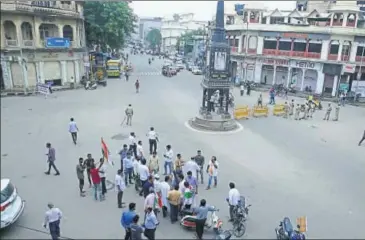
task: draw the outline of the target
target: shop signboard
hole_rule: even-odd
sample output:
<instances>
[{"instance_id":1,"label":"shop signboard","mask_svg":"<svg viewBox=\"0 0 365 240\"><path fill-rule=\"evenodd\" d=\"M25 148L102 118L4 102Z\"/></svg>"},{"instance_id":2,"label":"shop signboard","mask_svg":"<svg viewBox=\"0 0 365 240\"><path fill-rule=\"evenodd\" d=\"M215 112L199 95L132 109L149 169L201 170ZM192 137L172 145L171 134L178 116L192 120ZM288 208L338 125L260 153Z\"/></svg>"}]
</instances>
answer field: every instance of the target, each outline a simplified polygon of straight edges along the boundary
<instances>
[{"instance_id":1,"label":"shop signboard","mask_svg":"<svg viewBox=\"0 0 365 240\"><path fill-rule=\"evenodd\" d=\"M330 35L326 34L310 34L306 33L288 32L275 32L267 31L263 31L259 33L259 36L264 37L276 38L278 37L288 39L292 38L299 39L304 39L323 40L328 40L330 39Z\"/></svg>"},{"instance_id":2,"label":"shop signboard","mask_svg":"<svg viewBox=\"0 0 365 240\"><path fill-rule=\"evenodd\" d=\"M361 94L361 97L365 97L365 81L353 81L352 84L351 91L355 92L357 94Z\"/></svg>"},{"instance_id":3,"label":"shop signboard","mask_svg":"<svg viewBox=\"0 0 365 240\"><path fill-rule=\"evenodd\" d=\"M355 73L356 68L356 64L343 64L342 73L342 74L345 73Z\"/></svg>"},{"instance_id":4,"label":"shop signboard","mask_svg":"<svg viewBox=\"0 0 365 240\"><path fill-rule=\"evenodd\" d=\"M270 59L266 58L264 59L260 59L260 61L261 61L263 65L270 65L283 66L287 66L289 65L289 61L284 59Z\"/></svg>"},{"instance_id":5,"label":"shop signboard","mask_svg":"<svg viewBox=\"0 0 365 240\"><path fill-rule=\"evenodd\" d=\"M47 38L46 41L46 48L69 48L70 46L70 39L68 38Z\"/></svg>"},{"instance_id":6,"label":"shop signboard","mask_svg":"<svg viewBox=\"0 0 365 240\"><path fill-rule=\"evenodd\" d=\"M307 69L320 70L321 66L321 65L322 64L308 61L303 61L291 60L290 62L290 66L293 68Z\"/></svg>"}]
</instances>

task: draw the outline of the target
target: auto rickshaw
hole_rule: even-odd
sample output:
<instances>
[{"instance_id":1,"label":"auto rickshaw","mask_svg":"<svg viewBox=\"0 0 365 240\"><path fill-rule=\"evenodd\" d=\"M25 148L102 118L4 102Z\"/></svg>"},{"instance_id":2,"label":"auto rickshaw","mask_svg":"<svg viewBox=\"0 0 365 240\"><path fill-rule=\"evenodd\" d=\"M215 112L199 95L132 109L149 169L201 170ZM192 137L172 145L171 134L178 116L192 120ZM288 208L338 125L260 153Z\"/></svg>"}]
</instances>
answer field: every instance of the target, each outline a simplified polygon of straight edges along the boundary
<instances>
[{"instance_id":1,"label":"auto rickshaw","mask_svg":"<svg viewBox=\"0 0 365 240\"><path fill-rule=\"evenodd\" d=\"M105 71L106 70L102 68L98 68L95 74L95 76L97 84L104 86L104 87L107 86L107 81L105 77L106 77Z\"/></svg>"},{"instance_id":2,"label":"auto rickshaw","mask_svg":"<svg viewBox=\"0 0 365 240\"><path fill-rule=\"evenodd\" d=\"M319 109L317 110L322 110L321 100L320 99L320 95L309 95L307 100L309 101L307 102L310 102L314 104L315 108Z\"/></svg>"}]
</instances>

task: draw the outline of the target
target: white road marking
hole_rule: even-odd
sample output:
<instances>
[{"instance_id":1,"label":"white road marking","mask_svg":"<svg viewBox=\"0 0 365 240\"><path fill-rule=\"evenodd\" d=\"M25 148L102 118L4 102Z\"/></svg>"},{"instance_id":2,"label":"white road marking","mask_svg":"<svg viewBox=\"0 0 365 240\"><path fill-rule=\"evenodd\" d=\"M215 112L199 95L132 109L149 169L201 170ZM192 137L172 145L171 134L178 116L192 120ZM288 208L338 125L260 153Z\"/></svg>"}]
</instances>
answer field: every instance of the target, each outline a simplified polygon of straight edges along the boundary
<instances>
[{"instance_id":1,"label":"white road marking","mask_svg":"<svg viewBox=\"0 0 365 240\"><path fill-rule=\"evenodd\" d=\"M243 130L244 128L240 123L236 121L236 123L238 126L238 128L234 130L230 131L220 131L214 132L216 131L200 130L196 129L190 126L189 121L186 121L184 124L187 128L195 132L208 134L217 135L221 135L234 134L239 132Z\"/></svg>"}]
</instances>

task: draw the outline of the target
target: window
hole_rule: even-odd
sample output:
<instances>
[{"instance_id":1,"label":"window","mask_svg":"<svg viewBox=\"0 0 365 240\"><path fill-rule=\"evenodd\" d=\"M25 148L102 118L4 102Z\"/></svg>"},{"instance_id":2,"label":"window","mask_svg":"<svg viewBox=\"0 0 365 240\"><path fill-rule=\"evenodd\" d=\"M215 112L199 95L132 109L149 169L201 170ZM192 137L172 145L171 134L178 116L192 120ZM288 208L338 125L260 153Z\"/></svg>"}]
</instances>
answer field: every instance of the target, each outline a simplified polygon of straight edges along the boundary
<instances>
[{"instance_id":1,"label":"window","mask_svg":"<svg viewBox=\"0 0 365 240\"><path fill-rule=\"evenodd\" d=\"M279 50L285 51L289 51L291 50L291 46L292 42L290 41L280 41L279 44Z\"/></svg>"},{"instance_id":2,"label":"window","mask_svg":"<svg viewBox=\"0 0 365 240\"><path fill-rule=\"evenodd\" d=\"M305 52L307 43L303 42L294 42L294 44L293 51L300 52Z\"/></svg>"},{"instance_id":3,"label":"window","mask_svg":"<svg viewBox=\"0 0 365 240\"><path fill-rule=\"evenodd\" d=\"M356 56L365 56L365 47L363 46L358 46L357 49Z\"/></svg>"},{"instance_id":4,"label":"window","mask_svg":"<svg viewBox=\"0 0 365 240\"><path fill-rule=\"evenodd\" d=\"M35 6L44 7L52 7L56 5L56 2L54 1L32 1L32 3L31 4Z\"/></svg>"},{"instance_id":5,"label":"window","mask_svg":"<svg viewBox=\"0 0 365 240\"><path fill-rule=\"evenodd\" d=\"M61 1L61 4L66 4L70 5L71 3L71 1Z\"/></svg>"},{"instance_id":6,"label":"window","mask_svg":"<svg viewBox=\"0 0 365 240\"><path fill-rule=\"evenodd\" d=\"M275 40L264 40L264 49L276 49L277 41Z\"/></svg>"},{"instance_id":7,"label":"window","mask_svg":"<svg viewBox=\"0 0 365 240\"><path fill-rule=\"evenodd\" d=\"M50 30L48 26L41 25L39 28L40 38L42 40L44 40L50 36L49 31L50 33Z\"/></svg>"},{"instance_id":8,"label":"window","mask_svg":"<svg viewBox=\"0 0 365 240\"><path fill-rule=\"evenodd\" d=\"M339 44L332 44L331 43L330 50L329 54L332 54L337 55L339 51Z\"/></svg>"},{"instance_id":9,"label":"window","mask_svg":"<svg viewBox=\"0 0 365 240\"><path fill-rule=\"evenodd\" d=\"M322 44L320 43L309 43L308 52L317 53L321 53L322 48Z\"/></svg>"},{"instance_id":10,"label":"window","mask_svg":"<svg viewBox=\"0 0 365 240\"><path fill-rule=\"evenodd\" d=\"M271 17L270 20L270 24L280 24L284 23L284 18L280 17Z\"/></svg>"}]
</instances>

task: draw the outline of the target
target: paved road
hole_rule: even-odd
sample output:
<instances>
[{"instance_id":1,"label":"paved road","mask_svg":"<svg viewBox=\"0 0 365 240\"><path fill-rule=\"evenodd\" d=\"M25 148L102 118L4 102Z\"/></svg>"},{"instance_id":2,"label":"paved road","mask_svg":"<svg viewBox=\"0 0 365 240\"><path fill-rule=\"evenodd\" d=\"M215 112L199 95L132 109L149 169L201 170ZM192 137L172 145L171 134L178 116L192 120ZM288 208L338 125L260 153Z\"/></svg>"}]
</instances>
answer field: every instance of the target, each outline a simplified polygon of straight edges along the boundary
<instances>
[{"instance_id":1,"label":"paved road","mask_svg":"<svg viewBox=\"0 0 365 240\"><path fill-rule=\"evenodd\" d=\"M111 79L107 87L91 91L79 90L55 93L56 98L44 99L40 97L16 98L1 98L2 107L1 124L1 175L12 179L27 202L26 211L17 224L24 227L42 230L41 225L47 202L51 201L63 210L66 219L62 222L62 234L69 238L120 238L125 234L119 223L121 211L116 208L116 197L114 192L108 193L107 200L101 203L93 201L91 197L81 199L78 194L78 184L75 172L78 157L91 153L98 159L100 152L100 137L104 137L113 154L124 142L110 139L117 134L128 135L132 130L147 144L145 134L152 125L160 133L159 151L165 144L172 144L175 153L181 153L187 160L199 148L207 158L213 155L217 156L220 166L219 185L217 189L200 191L200 198L207 198L209 203L220 208L219 216L226 220L228 213L225 201L228 191L228 181L236 181L241 193L247 196L252 207L245 238L274 238L274 229L283 216L289 216L294 220L297 216L308 215L309 238L363 238L365 234L363 226L365 222L363 198L365 199L364 179L365 173L364 146L358 148L356 144L363 130L364 110L346 107L341 111L341 122L321 122L321 112L313 120L299 122L272 117L261 119L252 119L241 122L244 127L243 131L233 134L218 135L195 132L185 127L185 121L197 114L201 97L200 78L188 72L181 72L177 77L167 78L154 74L145 74L160 72L161 59L148 66L147 56L132 56L132 62L135 66L135 75L127 82L117 79ZM163 219L155 237L163 239L192 238L193 234L180 228L177 224L173 226ZM62 176L45 176L45 144L48 140L53 143L57 152L57 162ZM2 233L3 238L50 238L45 234L15 226ZM67 131L68 120L71 116L75 118L80 128L80 143L74 147ZM130 103L134 106L135 116L132 128L120 126L125 106ZM142 199L136 195L132 189L128 189L125 198L126 202L134 201L138 203L138 211L142 212ZM252 105L257 97L236 97L236 103ZM134 92L134 81L137 77L141 83L140 94ZM108 176L113 181L115 169L109 169ZM119 166L118 158L114 155L115 164ZM226 229L231 226L225 222Z\"/></svg>"}]
</instances>

